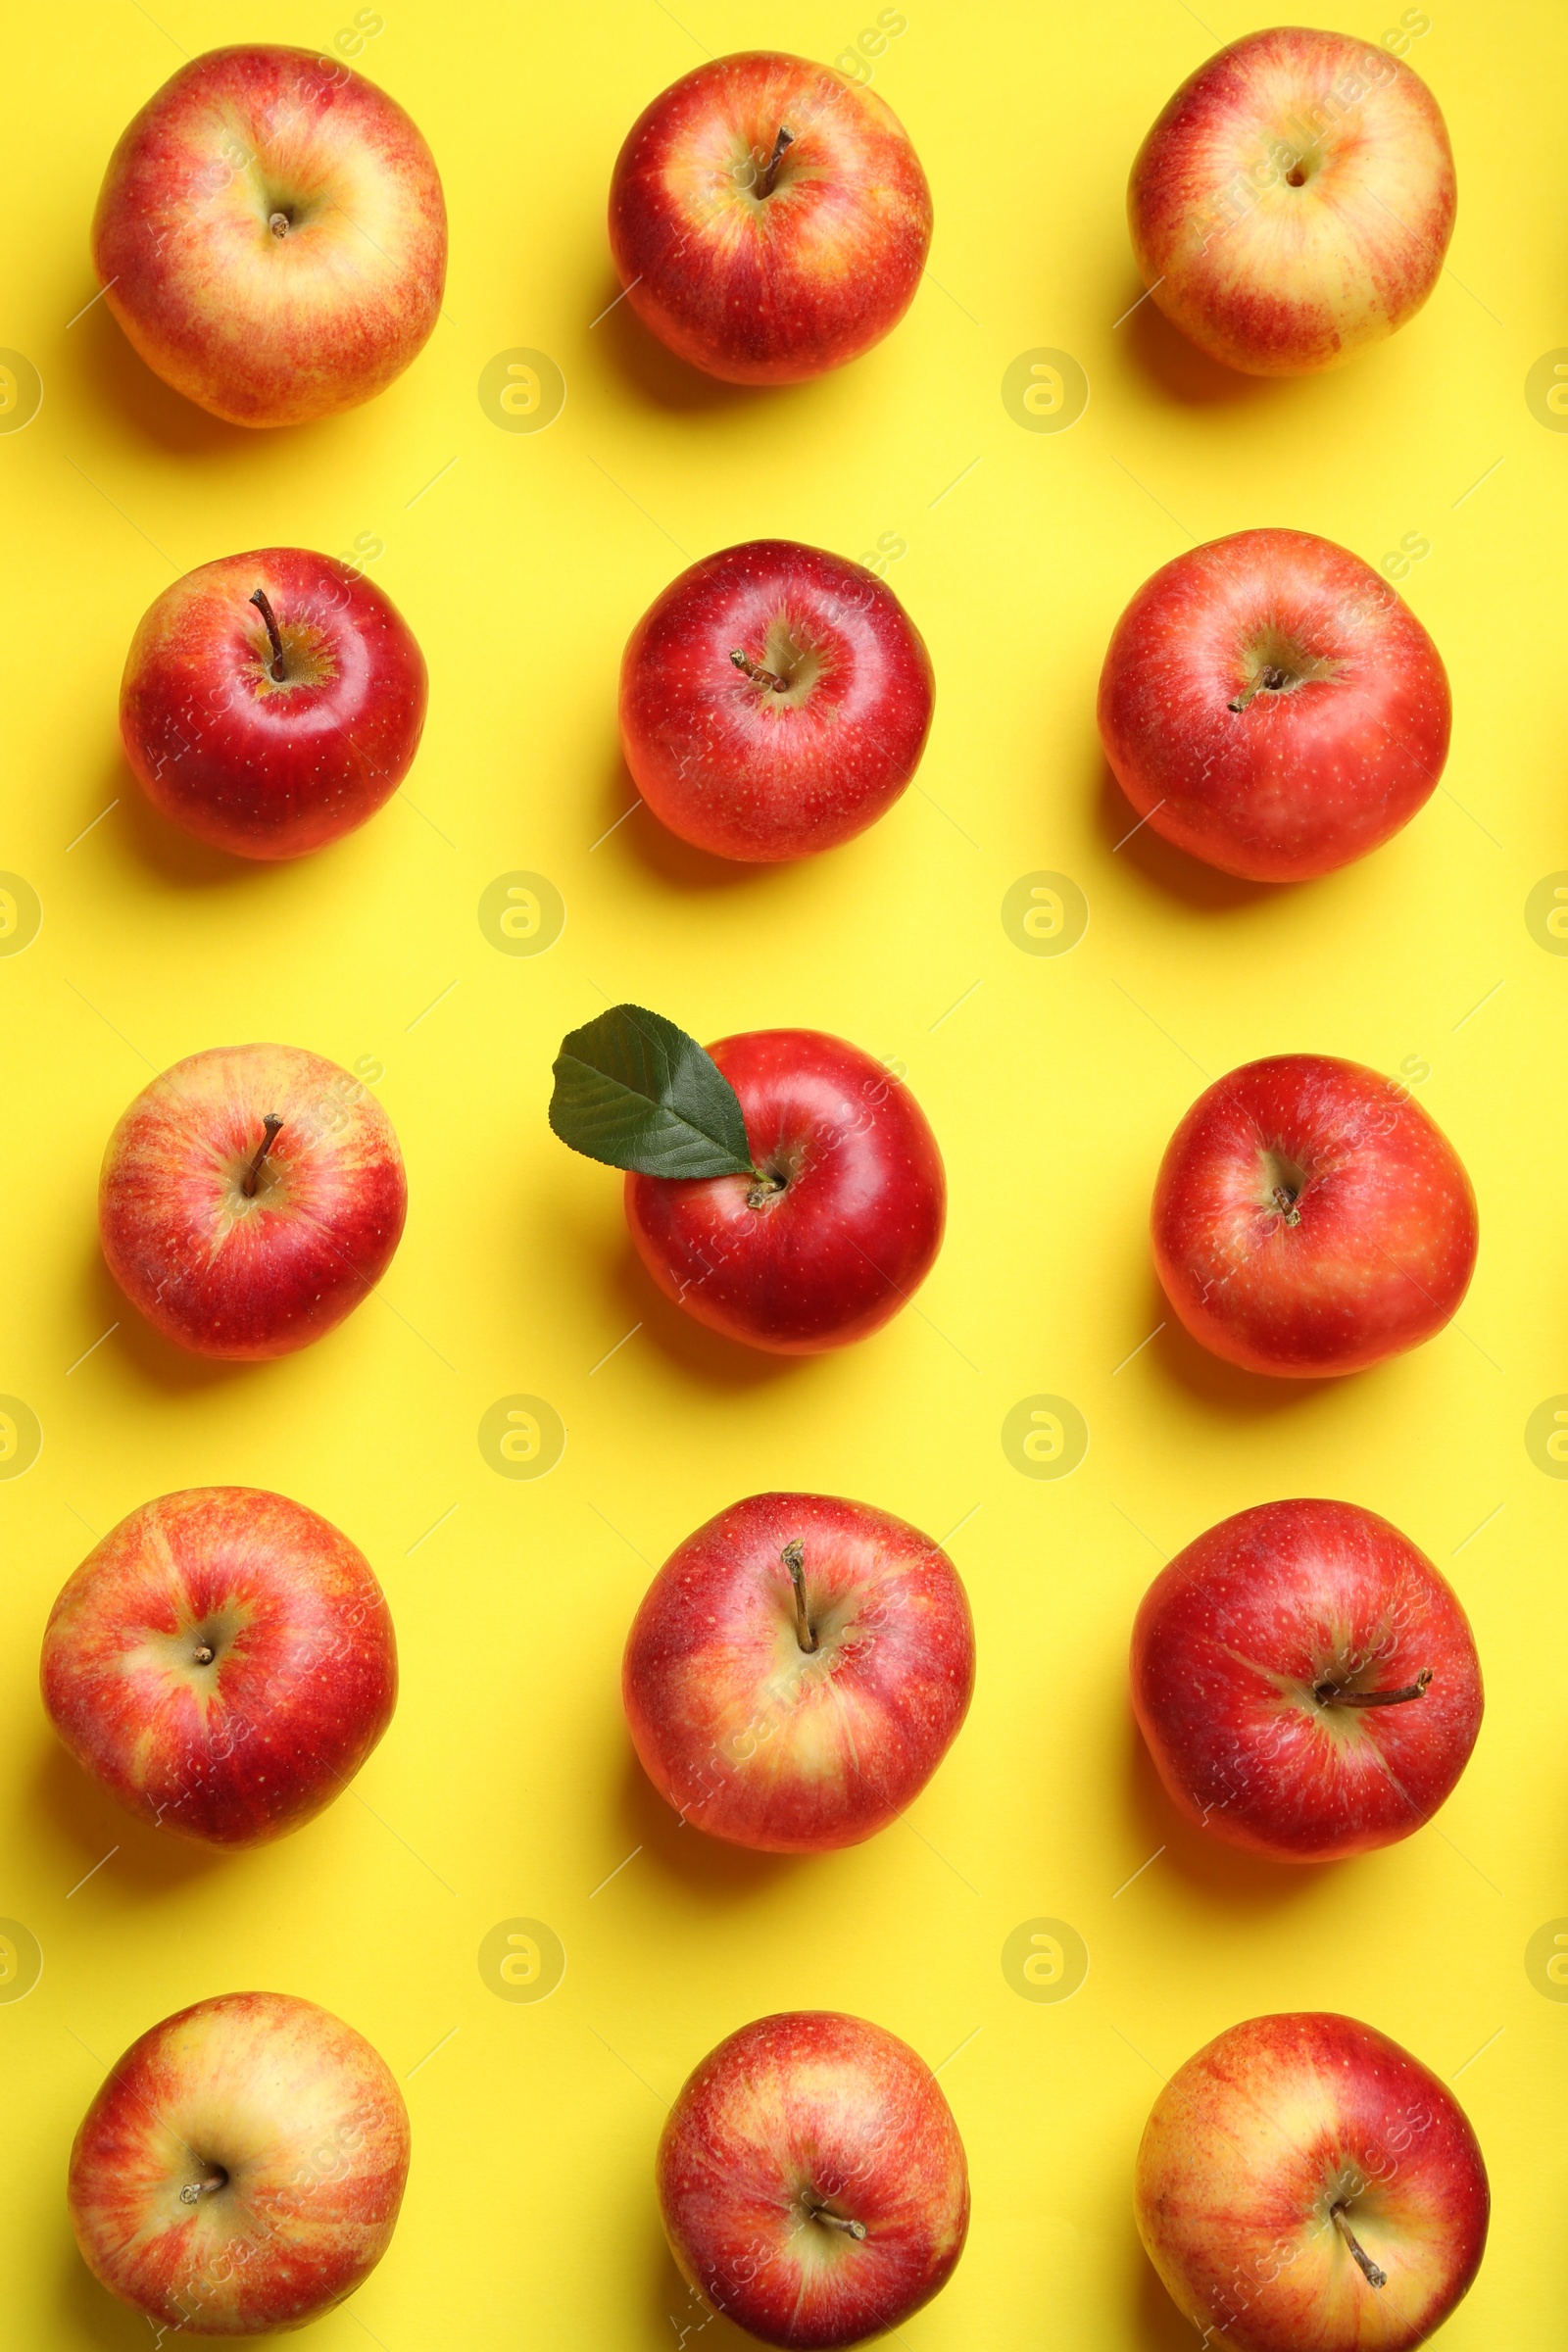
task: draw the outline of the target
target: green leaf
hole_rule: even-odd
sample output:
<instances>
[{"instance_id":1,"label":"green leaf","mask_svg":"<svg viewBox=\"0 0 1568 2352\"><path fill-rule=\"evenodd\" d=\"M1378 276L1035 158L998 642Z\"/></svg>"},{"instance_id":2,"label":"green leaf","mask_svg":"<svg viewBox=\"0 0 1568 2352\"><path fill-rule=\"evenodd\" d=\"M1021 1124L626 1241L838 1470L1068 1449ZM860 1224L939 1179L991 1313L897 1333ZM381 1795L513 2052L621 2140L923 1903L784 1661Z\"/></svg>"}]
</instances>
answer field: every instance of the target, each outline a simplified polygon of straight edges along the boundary
<instances>
[{"instance_id":1,"label":"green leaf","mask_svg":"<svg viewBox=\"0 0 1568 2352\"><path fill-rule=\"evenodd\" d=\"M696 1041L668 1020L634 1004L622 1004L566 1036L554 1065L555 1087L549 1110L551 1128L569 1148L615 1167L660 1177L690 1179L754 1173L740 1101L711 1058Z\"/></svg>"}]
</instances>

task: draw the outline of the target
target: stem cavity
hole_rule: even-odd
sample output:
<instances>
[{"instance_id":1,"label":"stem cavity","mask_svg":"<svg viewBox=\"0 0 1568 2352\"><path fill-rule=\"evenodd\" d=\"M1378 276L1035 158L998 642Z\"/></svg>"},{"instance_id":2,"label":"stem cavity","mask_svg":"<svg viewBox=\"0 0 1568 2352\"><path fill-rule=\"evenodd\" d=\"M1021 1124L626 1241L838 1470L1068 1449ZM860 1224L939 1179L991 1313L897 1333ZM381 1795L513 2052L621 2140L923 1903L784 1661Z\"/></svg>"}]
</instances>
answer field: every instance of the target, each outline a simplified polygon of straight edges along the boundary
<instances>
[{"instance_id":1,"label":"stem cavity","mask_svg":"<svg viewBox=\"0 0 1568 2352\"><path fill-rule=\"evenodd\" d=\"M1230 702L1227 707L1232 713L1239 713L1246 710L1259 691L1278 692L1287 688L1292 682L1289 672L1276 666L1265 666L1240 696Z\"/></svg>"},{"instance_id":2,"label":"stem cavity","mask_svg":"<svg viewBox=\"0 0 1568 2352\"><path fill-rule=\"evenodd\" d=\"M1337 2203L1331 2210L1331 2218L1352 2257L1373 2289L1380 2289L1387 2284L1387 2275L1367 2254L1354 2235L1346 2217L1348 2207Z\"/></svg>"},{"instance_id":3,"label":"stem cavity","mask_svg":"<svg viewBox=\"0 0 1568 2352\"><path fill-rule=\"evenodd\" d=\"M758 178L756 188L759 199L766 199L773 191L779 168L788 147L794 143L794 135L784 126L780 126L772 153Z\"/></svg>"},{"instance_id":4,"label":"stem cavity","mask_svg":"<svg viewBox=\"0 0 1568 2352\"><path fill-rule=\"evenodd\" d=\"M1361 1691L1346 1689L1328 1680L1314 1686L1313 1695L1321 1706L1342 1705L1358 1708L1376 1707L1409 1702L1422 1696L1433 1680L1433 1669L1423 1669L1412 1683L1395 1690Z\"/></svg>"},{"instance_id":5,"label":"stem cavity","mask_svg":"<svg viewBox=\"0 0 1568 2352\"><path fill-rule=\"evenodd\" d=\"M275 683L283 683L285 675L284 651L280 633L271 605L265 592L258 588L248 601L259 610L267 628L271 652L269 673Z\"/></svg>"},{"instance_id":6,"label":"stem cavity","mask_svg":"<svg viewBox=\"0 0 1568 2352\"><path fill-rule=\"evenodd\" d=\"M269 1113L264 1118L264 1136L250 1163L240 1188L243 1196L249 1199L255 1198L262 1169L283 1121L280 1115Z\"/></svg>"},{"instance_id":7,"label":"stem cavity","mask_svg":"<svg viewBox=\"0 0 1568 2352\"><path fill-rule=\"evenodd\" d=\"M781 1559L790 1576L794 1590L798 1642L802 1650L808 1653L816 1651L819 1638L809 1619L805 1592L804 1546L800 1540L793 1540L782 1548Z\"/></svg>"}]
</instances>

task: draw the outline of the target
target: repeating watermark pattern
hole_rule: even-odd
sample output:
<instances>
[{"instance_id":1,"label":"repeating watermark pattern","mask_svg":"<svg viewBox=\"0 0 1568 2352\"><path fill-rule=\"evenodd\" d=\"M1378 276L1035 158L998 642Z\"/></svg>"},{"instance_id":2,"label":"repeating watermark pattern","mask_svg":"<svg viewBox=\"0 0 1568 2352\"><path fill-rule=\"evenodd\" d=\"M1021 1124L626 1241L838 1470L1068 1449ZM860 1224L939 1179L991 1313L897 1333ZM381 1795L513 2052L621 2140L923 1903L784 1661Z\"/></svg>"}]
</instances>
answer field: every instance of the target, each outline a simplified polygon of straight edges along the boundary
<instances>
[{"instance_id":1,"label":"repeating watermark pattern","mask_svg":"<svg viewBox=\"0 0 1568 2352\"><path fill-rule=\"evenodd\" d=\"M21 352L0 348L0 433L23 430L38 413L43 397L42 379L33 364Z\"/></svg>"},{"instance_id":2,"label":"repeating watermark pattern","mask_svg":"<svg viewBox=\"0 0 1568 2352\"><path fill-rule=\"evenodd\" d=\"M1088 1424L1077 1406L1063 1396L1043 1394L1027 1396L1014 1405L1002 1424L1002 1447L1009 1462L1025 1476L1036 1479L1058 1479L1071 1474L1083 1461L1091 1444Z\"/></svg>"},{"instance_id":3,"label":"repeating watermark pattern","mask_svg":"<svg viewBox=\"0 0 1568 2352\"><path fill-rule=\"evenodd\" d=\"M561 893L548 877L518 868L495 877L478 901L478 925L491 946L512 956L529 956L545 953L562 937L567 913Z\"/></svg>"},{"instance_id":4,"label":"repeating watermark pattern","mask_svg":"<svg viewBox=\"0 0 1568 2352\"><path fill-rule=\"evenodd\" d=\"M1001 916L1004 932L1016 947L1032 956L1053 956L1069 953L1085 936L1091 915L1088 901L1080 886L1066 874L1043 870L1021 875L1008 889L1002 904Z\"/></svg>"},{"instance_id":5,"label":"repeating watermark pattern","mask_svg":"<svg viewBox=\"0 0 1568 2352\"><path fill-rule=\"evenodd\" d=\"M333 47L344 58L360 57L369 42L378 37L385 29L385 19L373 8L361 8L355 12L351 24L340 28L334 36Z\"/></svg>"},{"instance_id":6,"label":"repeating watermark pattern","mask_svg":"<svg viewBox=\"0 0 1568 2352\"><path fill-rule=\"evenodd\" d=\"M480 406L493 423L510 432L530 433L546 429L561 414L566 400L566 381L557 363L542 351L517 346L495 355L480 373L477 389Z\"/></svg>"},{"instance_id":7,"label":"repeating watermark pattern","mask_svg":"<svg viewBox=\"0 0 1568 2352\"><path fill-rule=\"evenodd\" d=\"M37 936L42 924L42 905L37 893L23 876L10 872L0 872L0 956L12 956L24 952Z\"/></svg>"},{"instance_id":8,"label":"repeating watermark pattern","mask_svg":"<svg viewBox=\"0 0 1568 2352\"><path fill-rule=\"evenodd\" d=\"M908 19L897 7L887 7L878 11L873 24L860 29L855 40L830 61L837 70L862 86L868 85L874 78L874 63L885 55L892 42L902 37L908 28Z\"/></svg>"},{"instance_id":9,"label":"repeating watermark pattern","mask_svg":"<svg viewBox=\"0 0 1568 2352\"><path fill-rule=\"evenodd\" d=\"M1090 383L1086 371L1072 355L1056 349L1042 347L1021 352L1004 370L1001 387L1003 406L1014 421L1030 431L1052 433L1067 430L1082 417L1090 402Z\"/></svg>"},{"instance_id":10,"label":"repeating watermark pattern","mask_svg":"<svg viewBox=\"0 0 1568 2352\"><path fill-rule=\"evenodd\" d=\"M487 1933L478 1949L478 1970L489 1991L509 2002L529 2003L545 2000L560 1986L566 1969L566 1954L560 1937L547 1924L531 1918L513 1918L500 1922Z\"/></svg>"},{"instance_id":11,"label":"repeating watermark pattern","mask_svg":"<svg viewBox=\"0 0 1568 2352\"><path fill-rule=\"evenodd\" d=\"M1393 54L1401 58L1406 56L1415 41L1426 36L1432 30L1432 20L1420 7L1408 7L1401 12L1397 24L1385 29L1382 38L1382 45Z\"/></svg>"},{"instance_id":12,"label":"repeating watermark pattern","mask_svg":"<svg viewBox=\"0 0 1568 2352\"><path fill-rule=\"evenodd\" d=\"M1537 945L1552 955L1568 955L1568 870L1560 870L1542 877L1530 892L1525 903L1525 921L1528 932Z\"/></svg>"},{"instance_id":13,"label":"repeating watermark pattern","mask_svg":"<svg viewBox=\"0 0 1568 2352\"><path fill-rule=\"evenodd\" d=\"M36 1461L42 1448L43 1433L37 1416L25 1401L16 1396L0 1396L0 1480L23 1476Z\"/></svg>"},{"instance_id":14,"label":"repeating watermark pattern","mask_svg":"<svg viewBox=\"0 0 1568 2352\"><path fill-rule=\"evenodd\" d=\"M1054 1918L1036 1918L1025 1921L1013 1930L1002 1947L1001 1964L1005 1981L1018 1995L1033 2002L1060 2002L1071 1998L1086 1981L1090 1966L1090 1951L1081 1934L1067 1922Z\"/></svg>"},{"instance_id":15,"label":"repeating watermark pattern","mask_svg":"<svg viewBox=\"0 0 1568 2352\"><path fill-rule=\"evenodd\" d=\"M43 1953L36 1937L24 1924L13 1919L0 1919L0 2004L21 2001L35 1987L42 1974Z\"/></svg>"},{"instance_id":16,"label":"repeating watermark pattern","mask_svg":"<svg viewBox=\"0 0 1568 2352\"><path fill-rule=\"evenodd\" d=\"M1525 1446L1532 1462L1548 1476L1559 1479L1568 1478L1568 1393L1544 1398L1530 1415L1525 1426Z\"/></svg>"},{"instance_id":17,"label":"repeating watermark pattern","mask_svg":"<svg viewBox=\"0 0 1568 2352\"><path fill-rule=\"evenodd\" d=\"M547 1475L560 1461L565 1449L566 1429L557 1409L542 1397L514 1394L498 1399L483 1415L478 1426L478 1446L487 1463L503 1477L514 1479L534 1479Z\"/></svg>"},{"instance_id":18,"label":"repeating watermark pattern","mask_svg":"<svg viewBox=\"0 0 1568 2352\"><path fill-rule=\"evenodd\" d=\"M1524 389L1526 405L1537 421L1554 432L1568 431L1568 346L1544 353L1527 372Z\"/></svg>"},{"instance_id":19,"label":"repeating watermark pattern","mask_svg":"<svg viewBox=\"0 0 1568 2352\"><path fill-rule=\"evenodd\" d=\"M1525 1972L1535 1989L1544 1997L1557 2002L1568 2002L1568 1918L1558 1918L1546 1922L1538 1929L1527 1943L1524 1956Z\"/></svg>"},{"instance_id":20,"label":"repeating watermark pattern","mask_svg":"<svg viewBox=\"0 0 1568 2352\"><path fill-rule=\"evenodd\" d=\"M1411 529L1402 534L1396 547L1387 553L1382 560L1382 569L1392 580L1402 580L1408 578L1415 564L1427 560L1433 551L1431 540L1422 531Z\"/></svg>"},{"instance_id":21,"label":"repeating watermark pattern","mask_svg":"<svg viewBox=\"0 0 1568 2352\"><path fill-rule=\"evenodd\" d=\"M907 540L896 529L890 528L880 532L873 548L862 553L859 559L861 565L879 578L885 578L888 570L893 564L903 560L909 552Z\"/></svg>"}]
</instances>

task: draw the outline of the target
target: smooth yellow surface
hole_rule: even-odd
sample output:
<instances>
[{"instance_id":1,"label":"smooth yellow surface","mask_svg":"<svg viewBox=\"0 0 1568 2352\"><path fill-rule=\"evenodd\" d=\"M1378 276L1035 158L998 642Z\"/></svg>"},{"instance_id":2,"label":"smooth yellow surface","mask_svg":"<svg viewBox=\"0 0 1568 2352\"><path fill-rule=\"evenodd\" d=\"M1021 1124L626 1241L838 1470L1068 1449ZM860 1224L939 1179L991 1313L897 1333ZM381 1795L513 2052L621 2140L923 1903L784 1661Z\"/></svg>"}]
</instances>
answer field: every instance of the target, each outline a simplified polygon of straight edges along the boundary
<instances>
[{"instance_id":1,"label":"smooth yellow surface","mask_svg":"<svg viewBox=\"0 0 1568 2352\"><path fill-rule=\"evenodd\" d=\"M145 373L91 295L86 223L113 139L181 55L240 37L332 44L330 11L97 0L13 18L6 47L4 343L40 371L42 411L0 444L3 865L39 894L42 932L0 967L1 1388L38 1415L42 1455L0 1491L0 1908L40 1941L42 1981L0 2014L0 2305L6 2341L64 2352L148 2341L78 2266L62 2201L69 2139L107 2064L149 2023L195 1997L253 1984L316 1997L367 2032L406 2083L416 2142L409 2197L389 2258L313 2346L666 2348L698 2322L662 2247L650 2168L665 2101L720 2034L770 2007L828 2004L876 2018L944 2068L973 2171L973 2234L951 2288L901 2338L927 2351L1190 2343L1139 2253L1128 2201L1134 2147L1160 2076L1234 2019L1278 2007L1345 2007L1455 2079L1493 2169L1495 2230L1479 2285L1443 2339L1455 2352L1555 2343L1568 2283L1568 2015L1526 1944L1568 1909L1568 1490L1526 1452L1527 1417L1568 1386L1563 1026L1568 968L1526 928L1527 895L1568 863L1562 644L1568 444L1526 405L1527 371L1568 340L1567 21L1553 7L1446 0L1408 52L1447 114L1461 187L1449 270L1412 325L1334 376L1274 384L1222 377L1139 308L1121 208L1129 159L1170 89L1250 16L1151 0L1089 9L916 0L870 69L914 138L936 193L934 266L902 328L853 368L777 395L711 387L665 360L612 298L603 209L612 156L639 108L704 54L765 42L835 60L878 20L870 0L530 7L388 0L357 62L414 111L443 169L453 222L447 312L423 357L371 408L315 428L254 435L211 422ZM1129 1619L1160 1558L1231 1509L1305 1492L1387 1512L1454 1579L1477 1629L1490 1704L1476 1757L1438 1825L1353 1866L1291 1874L1244 1864L1177 1830L1141 1755L1124 1695ZM631 1759L616 1688L624 1629L653 1568L712 1510L771 1484L853 1494L952 1539L979 1624L978 1698L950 1761L905 1821L861 1850L796 1863L736 1855L673 1825ZM215 1860L130 1825L55 1749L33 1684L47 1605L93 1537L155 1493L214 1480L270 1485L323 1511L366 1548L389 1590L404 1662L398 1718L350 1796L270 1851ZM708 1037L761 1024L820 1024L904 1063L947 1155L951 1230L916 1310L854 1352L790 1364L731 1352L658 1303L630 1258L616 1181L548 1136L549 1063L563 1031L629 995ZM1446 786L1400 839L1350 871L1294 892L1250 891L1167 858L1106 789L1092 714L1102 647L1128 595L1190 541L1263 522L1319 530L1393 570L1448 662L1457 719ZM1403 1073L1466 1159L1482 1203L1481 1264L1458 1325L1417 1354L1338 1386L1248 1382L1160 1331L1145 1220L1159 1150L1203 1080L1251 1055L1304 1047ZM765 532L879 559L932 647L939 710L917 789L857 844L792 871L703 864L635 812L615 743L615 668L631 623L687 558ZM206 1368L150 1340L100 1268L93 1208L103 1140L149 1075L198 1047L280 1039L372 1069L409 1161L411 1219L384 1292L321 1346L269 1367ZM432 669L431 721L406 795L346 845L282 871L202 854L145 811L116 744L115 694L135 620L176 570L279 541L361 554L415 626ZM548 955L503 956L479 927L480 895L514 869L549 876L568 915ZM1073 953L1024 955L1000 919L1013 882L1043 869L1074 878L1092 917ZM1071 1477L1024 1478L1002 1449L1004 1417L1040 1393L1070 1398L1092 1438ZM519 1393L555 1406L568 1444L547 1478L502 1478L479 1450L481 1416ZM1093 393L1070 431L1023 430L1000 394L1005 369L1041 348L1071 354ZM476 395L483 369L518 348L548 354L568 391L548 431L502 431ZM1017 1929L1064 1919L1089 1947L1088 1982L1063 2004L1020 1998ZM564 1947L565 1980L543 2003L496 1997L507 1922L542 1920ZM1401 13L1300 12L1377 41Z\"/></svg>"}]
</instances>

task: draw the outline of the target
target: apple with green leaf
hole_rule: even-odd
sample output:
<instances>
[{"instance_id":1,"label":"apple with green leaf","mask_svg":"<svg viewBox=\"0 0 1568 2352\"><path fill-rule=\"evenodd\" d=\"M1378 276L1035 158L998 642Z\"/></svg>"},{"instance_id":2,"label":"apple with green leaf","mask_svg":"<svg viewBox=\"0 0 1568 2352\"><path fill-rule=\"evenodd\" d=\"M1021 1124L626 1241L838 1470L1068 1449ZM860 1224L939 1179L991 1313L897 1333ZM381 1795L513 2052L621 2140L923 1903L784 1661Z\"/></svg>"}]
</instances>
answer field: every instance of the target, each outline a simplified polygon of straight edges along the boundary
<instances>
[{"instance_id":1,"label":"apple with green leaf","mask_svg":"<svg viewBox=\"0 0 1568 2352\"><path fill-rule=\"evenodd\" d=\"M859 1340L883 1326L922 1283L937 1255L945 1224L945 1177L935 1137L908 1090L881 1064L852 1045L819 1032L792 1029L747 1033L719 1040L709 1053L664 1017L625 1004L566 1036L556 1062L549 1121L559 1138L585 1155L627 1171L624 1209L637 1252L663 1295L708 1327L755 1348L790 1354L813 1353Z\"/></svg>"}]
</instances>

